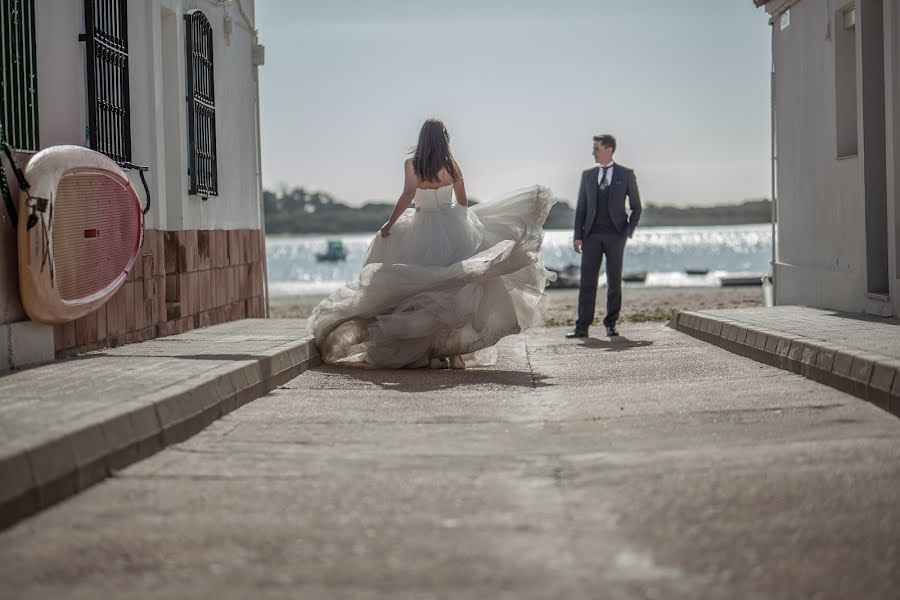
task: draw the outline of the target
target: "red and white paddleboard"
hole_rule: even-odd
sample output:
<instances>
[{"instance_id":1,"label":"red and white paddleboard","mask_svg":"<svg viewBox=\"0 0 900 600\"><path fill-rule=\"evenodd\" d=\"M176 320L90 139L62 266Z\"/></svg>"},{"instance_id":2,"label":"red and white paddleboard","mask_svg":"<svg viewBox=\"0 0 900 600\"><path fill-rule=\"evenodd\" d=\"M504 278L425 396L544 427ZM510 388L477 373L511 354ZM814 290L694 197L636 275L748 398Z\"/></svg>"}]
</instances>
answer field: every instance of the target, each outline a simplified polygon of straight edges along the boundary
<instances>
[{"instance_id":1,"label":"red and white paddleboard","mask_svg":"<svg viewBox=\"0 0 900 600\"><path fill-rule=\"evenodd\" d=\"M108 300L123 283L140 250L143 233L143 217L140 201L134 188L122 169L105 155L79 146L54 146L37 153L29 162L24 174L31 188L20 193L18 236L20 290L23 306L30 319L46 323L62 323L76 319L96 309ZM32 227L28 227L30 215L37 217Z\"/></svg>"}]
</instances>

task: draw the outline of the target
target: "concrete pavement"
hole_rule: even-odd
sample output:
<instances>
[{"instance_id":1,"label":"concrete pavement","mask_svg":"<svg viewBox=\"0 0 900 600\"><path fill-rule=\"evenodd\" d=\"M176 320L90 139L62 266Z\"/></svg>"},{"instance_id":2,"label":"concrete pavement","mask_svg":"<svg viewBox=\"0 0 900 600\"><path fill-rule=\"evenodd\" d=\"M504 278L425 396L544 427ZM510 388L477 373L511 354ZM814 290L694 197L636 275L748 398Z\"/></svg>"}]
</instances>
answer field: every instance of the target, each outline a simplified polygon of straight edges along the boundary
<instances>
[{"instance_id":1,"label":"concrete pavement","mask_svg":"<svg viewBox=\"0 0 900 600\"><path fill-rule=\"evenodd\" d=\"M681 312L673 320L672 325L678 330L736 353L770 365L789 370L867 400L900 417L900 319L867 316L799 306L694 311Z\"/></svg>"},{"instance_id":2,"label":"concrete pavement","mask_svg":"<svg viewBox=\"0 0 900 600\"><path fill-rule=\"evenodd\" d=\"M622 327L623 339L563 340L563 328L542 329L503 340L495 367L468 371L365 371L320 366L218 420L201 433L115 474L112 478L0 534L0 596L20 598L249 598L897 598L900 582L900 422L875 406L800 376L743 358L659 325Z\"/></svg>"},{"instance_id":3,"label":"concrete pavement","mask_svg":"<svg viewBox=\"0 0 900 600\"><path fill-rule=\"evenodd\" d=\"M0 376L0 529L97 482L112 472L196 433L222 415L262 395L320 361L315 346L302 321L252 320L238 321L145 342L92 353Z\"/></svg>"}]
</instances>

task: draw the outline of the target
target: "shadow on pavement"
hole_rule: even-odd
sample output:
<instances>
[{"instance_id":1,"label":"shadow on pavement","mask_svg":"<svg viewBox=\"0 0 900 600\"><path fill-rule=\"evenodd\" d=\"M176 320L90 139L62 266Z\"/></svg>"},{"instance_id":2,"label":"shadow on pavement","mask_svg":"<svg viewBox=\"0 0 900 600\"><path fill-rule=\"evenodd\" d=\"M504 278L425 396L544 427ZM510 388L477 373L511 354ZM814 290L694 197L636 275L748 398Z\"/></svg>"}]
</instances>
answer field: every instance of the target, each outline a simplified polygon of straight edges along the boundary
<instances>
[{"instance_id":1,"label":"shadow on pavement","mask_svg":"<svg viewBox=\"0 0 900 600\"><path fill-rule=\"evenodd\" d=\"M580 338L581 345L587 348L618 352L631 349L649 346L653 344L653 341L647 341L631 340L623 336L606 339L602 339L590 337L586 338Z\"/></svg>"},{"instance_id":2,"label":"shadow on pavement","mask_svg":"<svg viewBox=\"0 0 900 600\"><path fill-rule=\"evenodd\" d=\"M900 326L900 318L896 317L881 317L869 315L851 313L835 311L830 311L824 314L825 316L871 323L876 323L880 325L887 325Z\"/></svg>"},{"instance_id":3,"label":"shadow on pavement","mask_svg":"<svg viewBox=\"0 0 900 600\"><path fill-rule=\"evenodd\" d=\"M390 391L410 393L435 391L452 389L462 391L467 387L503 386L535 389L552 385L544 382L545 376L524 371L501 370L485 368L474 368L462 370L442 369L421 369L373 370L331 365L321 365L311 370L368 383Z\"/></svg>"}]
</instances>

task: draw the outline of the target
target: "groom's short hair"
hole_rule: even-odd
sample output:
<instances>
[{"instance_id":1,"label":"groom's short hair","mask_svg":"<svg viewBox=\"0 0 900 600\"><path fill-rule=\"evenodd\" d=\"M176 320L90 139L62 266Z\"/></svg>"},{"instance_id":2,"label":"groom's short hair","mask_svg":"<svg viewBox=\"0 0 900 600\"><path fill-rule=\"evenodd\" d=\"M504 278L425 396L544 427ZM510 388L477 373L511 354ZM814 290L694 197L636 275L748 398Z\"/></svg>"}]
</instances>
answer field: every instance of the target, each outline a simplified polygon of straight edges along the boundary
<instances>
[{"instance_id":1,"label":"groom's short hair","mask_svg":"<svg viewBox=\"0 0 900 600\"><path fill-rule=\"evenodd\" d=\"M615 152L616 148L616 140L614 136L610 134L601 134L593 136L593 141L599 142L604 146L611 149Z\"/></svg>"}]
</instances>

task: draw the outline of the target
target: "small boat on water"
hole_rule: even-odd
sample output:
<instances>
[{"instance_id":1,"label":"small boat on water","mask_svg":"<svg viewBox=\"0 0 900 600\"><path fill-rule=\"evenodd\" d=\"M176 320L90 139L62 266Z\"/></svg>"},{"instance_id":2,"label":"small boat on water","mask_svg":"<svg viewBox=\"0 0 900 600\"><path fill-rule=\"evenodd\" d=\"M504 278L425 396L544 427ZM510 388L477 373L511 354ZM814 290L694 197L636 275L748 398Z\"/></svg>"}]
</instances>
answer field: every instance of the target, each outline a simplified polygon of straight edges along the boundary
<instances>
[{"instance_id":1,"label":"small boat on water","mask_svg":"<svg viewBox=\"0 0 900 600\"><path fill-rule=\"evenodd\" d=\"M708 268L686 268L684 272L688 275L706 275L710 272Z\"/></svg>"},{"instance_id":2,"label":"small boat on water","mask_svg":"<svg viewBox=\"0 0 900 600\"><path fill-rule=\"evenodd\" d=\"M750 275L746 276L738 276L724 277L720 278L720 285L723 287L748 286L761 286L762 284L763 275Z\"/></svg>"},{"instance_id":3,"label":"small boat on water","mask_svg":"<svg viewBox=\"0 0 900 600\"><path fill-rule=\"evenodd\" d=\"M341 240L329 240L327 243L327 248L325 252L316 254L316 258L318 262L338 262L346 260L348 254Z\"/></svg>"},{"instance_id":4,"label":"small boat on water","mask_svg":"<svg viewBox=\"0 0 900 600\"><path fill-rule=\"evenodd\" d=\"M562 268L546 267L548 271L554 272L557 276L556 280L548 283L547 289L576 289L580 287L580 271L577 265L570 264Z\"/></svg>"},{"instance_id":5,"label":"small boat on water","mask_svg":"<svg viewBox=\"0 0 900 600\"><path fill-rule=\"evenodd\" d=\"M645 283L647 276L647 272L636 272L632 273L627 273L622 276L622 281L632 283Z\"/></svg>"}]
</instances>

